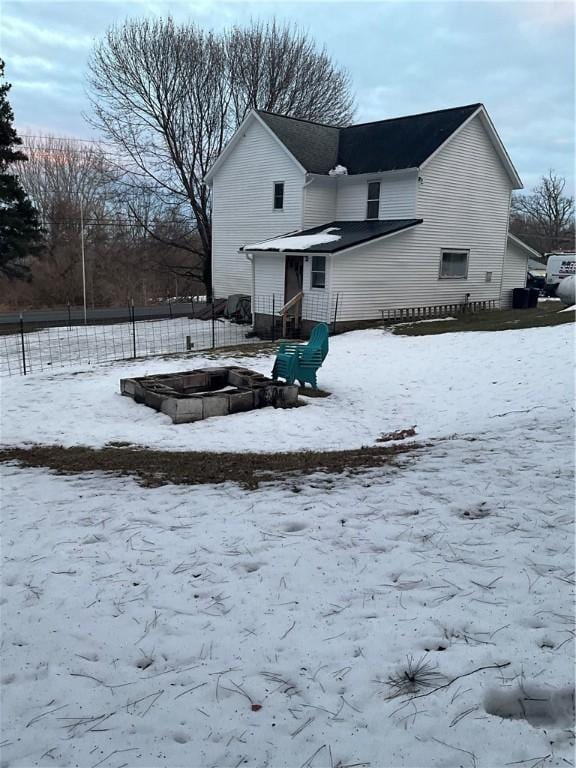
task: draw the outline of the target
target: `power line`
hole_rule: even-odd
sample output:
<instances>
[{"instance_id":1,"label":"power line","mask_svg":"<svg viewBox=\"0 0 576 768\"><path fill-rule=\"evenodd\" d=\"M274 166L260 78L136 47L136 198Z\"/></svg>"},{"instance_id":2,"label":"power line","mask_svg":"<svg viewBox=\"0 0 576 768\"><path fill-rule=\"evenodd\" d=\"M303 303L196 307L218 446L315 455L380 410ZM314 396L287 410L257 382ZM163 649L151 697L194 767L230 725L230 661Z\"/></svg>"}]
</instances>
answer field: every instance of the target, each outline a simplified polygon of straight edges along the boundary
<instances>
[{"instance_id":1,"label":"power line","mask_svg":"<svg viewBox=\"0 0 576 768\"><path fill-rule=\"evenodd\" d=\"M81 142L99 144L103 144L109 146L116 146L112 143L103 141L98 139L84 139L76 137L66 137L47 135L46 136L23 133L20 137L24 140L27 139L52 140L62 141L66 142L70 141L75 142Z\"/></svg>"}]
</instances>

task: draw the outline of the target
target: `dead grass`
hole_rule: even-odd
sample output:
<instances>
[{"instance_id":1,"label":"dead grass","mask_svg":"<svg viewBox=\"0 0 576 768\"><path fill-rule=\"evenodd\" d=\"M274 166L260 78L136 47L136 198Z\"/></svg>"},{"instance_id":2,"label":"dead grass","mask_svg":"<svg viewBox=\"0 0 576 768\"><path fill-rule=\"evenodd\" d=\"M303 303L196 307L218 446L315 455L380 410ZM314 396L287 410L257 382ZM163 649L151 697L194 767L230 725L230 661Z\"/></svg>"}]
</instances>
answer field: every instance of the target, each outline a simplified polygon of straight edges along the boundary
<instances>
[{"instance_id":1,"label":"dead grass","mask_svg":"<svg viewBox=\"0 0 576 768\"><path fill-rule=\"evenodd\" d=\"M391 326L393 331L396 335L416 336L469 331L496 331L537 327L554 326L570 322L574 322L575 316L573 312L560 312L563 306L559 301L542 302L536 309L510 310L498 310L456 315L456 320L420 323L416 322Z\"/></svg>"},{"instance_id":2,"label":"dead grass","mask_svg":"<svg viewBox=\"0 0 576 768\"><path fill-rule=\"evenodd\" d=\"M410 443L383 447L367 447L351 450L319 452L309 451L278 453L226 453L153 451L131 447L120 444L99 449L85 447L37 446L29 448L8 448L0 450L0 462L14 461L25 467L46 468L62 474L76 474L100 471L133 477L142 485L153 487L168 484L196 485L235 482L246 488L257 488L260 482L269 482L317 473L339 474L393 464L396 456L421 448L422 444Z\"/></svg>"}]
</instances>

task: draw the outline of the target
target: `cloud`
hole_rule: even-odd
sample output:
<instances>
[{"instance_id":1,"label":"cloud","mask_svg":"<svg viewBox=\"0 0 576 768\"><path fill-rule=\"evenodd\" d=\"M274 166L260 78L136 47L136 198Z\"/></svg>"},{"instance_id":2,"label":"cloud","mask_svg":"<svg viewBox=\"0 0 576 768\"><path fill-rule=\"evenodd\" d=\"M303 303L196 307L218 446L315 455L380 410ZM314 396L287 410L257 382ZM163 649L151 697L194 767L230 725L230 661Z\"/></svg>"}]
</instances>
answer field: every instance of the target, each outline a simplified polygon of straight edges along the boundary
<instances>
[{"instance_id":1,"label":"cloud","mask_svg":"<svg viewBox=\"0 0 576 768\"><path fill-rule=\"evenodd\" d=\"M72 34L63 31L56 31L56 24L50 29L24 20L15 16L9 16L5 14L2 19L2 30L3 46L7 43L26 41L27 46L39 45L77 50L88 49L92 42L92 38L89 34L76 31Z\"/></svg>"},{"instance_id":2,"label":"cloud","mask_svg":"<svg viewBox=\"0 0 576 768\"><path fill-rule=\"evenodd\" d=\"M56 67L54 63L48 59L37 56L24 56L17 54L10 54L10 68L16 73L29 73L34 70L44 72L50 72L54 71Z\"/></svg>"}]
</instances>

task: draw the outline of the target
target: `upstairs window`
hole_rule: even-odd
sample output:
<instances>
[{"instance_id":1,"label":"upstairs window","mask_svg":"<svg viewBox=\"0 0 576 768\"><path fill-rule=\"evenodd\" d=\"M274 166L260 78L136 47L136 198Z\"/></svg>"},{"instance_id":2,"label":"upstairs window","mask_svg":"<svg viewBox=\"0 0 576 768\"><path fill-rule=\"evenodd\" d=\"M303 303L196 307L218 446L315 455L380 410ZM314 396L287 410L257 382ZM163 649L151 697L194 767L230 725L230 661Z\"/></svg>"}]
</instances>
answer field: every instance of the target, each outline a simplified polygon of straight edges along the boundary
<instances>
[{"instance_id":1,"label":"upstairs window","mask_svg":"<svg viewBox=\"0 0 576 768\"><path fill-rule=\"evenodd\" d=\"M380 191L380 181L368 182L368 191L367 204L366 219L379 219Z\"/></svg>"},{"instance_id":2,"label":"upstairs window","mask_svg":"<svg viewBox=\"0 0 576 768\"><path fill-rule=\"evenodd\" d=\"M468 261L469 251L443 250L441 254L440 274L439 277L446 279L466 279L468 270Z\"/></svg>"},{"instance_id":3,"label":"upstairs window","mask_svg":"<svg viewBox=\"0 0 576 768\"><path fill-rule=\"evenodd\" d=\"M275 182L274 187L273 206L274 210L282 210L284 206L284 182Z\"/></svg>"},{"instance_id":4,"label":"upstairs window","mask_svg":"<svg viewBox=\"0 0 576 768\"><path fill-rule=\"evenodd\" d=\"M311 277L311 288L325 288L326 276L326 256L312 256Z\"/></svg>"}]
</instances>

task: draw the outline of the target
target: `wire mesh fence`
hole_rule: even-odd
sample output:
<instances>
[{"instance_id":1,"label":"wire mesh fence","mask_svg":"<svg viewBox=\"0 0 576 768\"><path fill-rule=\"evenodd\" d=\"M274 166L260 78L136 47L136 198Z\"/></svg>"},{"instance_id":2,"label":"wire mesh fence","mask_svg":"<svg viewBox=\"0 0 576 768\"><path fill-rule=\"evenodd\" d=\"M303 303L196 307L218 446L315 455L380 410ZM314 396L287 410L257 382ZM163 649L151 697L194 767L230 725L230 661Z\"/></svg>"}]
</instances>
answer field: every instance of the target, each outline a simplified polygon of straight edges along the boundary
<instances>
[{"instance_id":1,"label":"wire mesh fence","mask_svg":"<svg viewBox=\"0 0 576 768\"><path fill-rule=\"evenodd\" d=\"M56 327L28 330L25 323L15 332L0 336L0 376L24 375L76 364L94 364L157 355L182 353L246 343L257 339L246 338L246 334L251 331L251 326L236 324L224 318L201 320L189 318L175 318L159 320L134 320L126 323Z\"/></svg>"},{"instance_id":2,"label":"wire mesh fence","mask_svg":"<svg viewBox=\"0 0 576 768\"><path fill-rule=\"evenodd\" d=\"M4 326L0 339L0 376L26 375L79 364L95 364L167 354L177 354L237 345L258 341L262 338L281 338L283 319L279 313L282 308L281 296L258 296L253 301L252 314L226 316L226 302L195 304L192 315L178 316L167 308L167 316L156 319L139 319L133 307L128 309L126 322L80 324L66 323L56 326L38 327L38 321L22 317L17 325ZM310 295L303 296L301 318L311 322L326 322L334 329L342 297L335 295ZM259 337L254 333L252 319L258 315L262 320L258 327ZM299 328L290 327L290 335L297 335Z\"/></svg>"},{"instance_id":3,"label":"wire mesh fence","mask_svg":"<svg viewBox=\"0 0 576 768\"><path fill-rule=\"evenodd\" d=\"M260 335L264 335L268 338L276 339L286 331L288 336L298 336L303 328L312 323L326 323L329 327L331 333L335 332L337 322L342 311L343 301L343 294L337 293L312 292L304 293L300 304L295 307L294 313L296 317L291 313L288 323L283 322L281 311L285 302L282 294L273 294L265 296L255 296L253 303L253 314L255 321L255 327Z\"/></svg>"}]
</instances>

